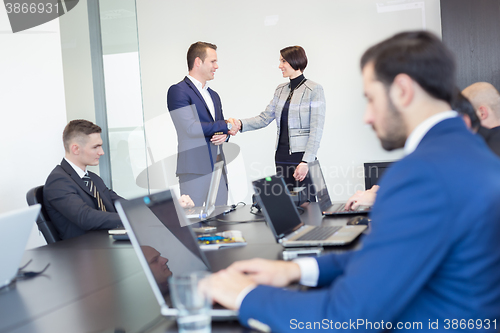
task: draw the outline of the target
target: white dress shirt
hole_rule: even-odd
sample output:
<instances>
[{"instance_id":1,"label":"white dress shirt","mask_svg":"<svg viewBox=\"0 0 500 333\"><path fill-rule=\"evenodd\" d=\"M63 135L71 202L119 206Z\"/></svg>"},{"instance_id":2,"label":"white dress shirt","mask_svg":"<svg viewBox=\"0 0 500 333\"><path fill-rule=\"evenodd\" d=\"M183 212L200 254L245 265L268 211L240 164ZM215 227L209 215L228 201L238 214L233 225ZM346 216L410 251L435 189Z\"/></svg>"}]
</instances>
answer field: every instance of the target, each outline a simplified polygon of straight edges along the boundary
<instances>
[{"instance_id":1,"label":"white dress shirt","mask_svg":"<svg viewBox=\"0 0 500 333\"><path fill-rule=\"evenodd\" d=\"M449 111L441 112L428 118L418 125L412 132L408 137L405 143L404 150L405 155L411 154L417 147L423 138L427 133L430 129L440 122L446 119L452 118L458 116L458 112L451 110Z\"/></svg>"},{"instance_id":2,"label":"white dress shirt","mask_svg":"<svg viewBox=\"0 0 500 333\"><path fill-rule=\"evenodd\" d=\"M208 84L206 83L204 87L203 87L202 83L193 77L189 75L186 76L191 80L198 90L203 98L208 107L211 114L215 122L216 117L215 114L215 109L213 101L211 96L209 92L208 91Z\"/></svg>"},{"instance_id":3,"label":"white dress shirt","mask_svg":"<svg viewBox=\"0 0 500 333\"><path fill-rule=\"evenodd\" d=\"M86 170L83 170L75 164L73 163L65 157L64 158L68 163L73 168L80 178L83 178L87 172L87 168L84 169Z\"/></svg>"}]
</instances>

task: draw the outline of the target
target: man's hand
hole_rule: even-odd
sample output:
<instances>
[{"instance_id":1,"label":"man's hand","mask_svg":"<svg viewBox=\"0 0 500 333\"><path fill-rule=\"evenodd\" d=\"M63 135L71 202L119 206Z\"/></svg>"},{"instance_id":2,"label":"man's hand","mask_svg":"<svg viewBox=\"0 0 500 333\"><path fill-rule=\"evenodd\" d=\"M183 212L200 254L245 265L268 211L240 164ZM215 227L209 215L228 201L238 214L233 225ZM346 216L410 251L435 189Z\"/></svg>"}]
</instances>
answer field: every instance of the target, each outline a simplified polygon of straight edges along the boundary
<instances>
[{"instance_id":1,"label":"man's hand","mask_svg":"<svg viewBox=\"0 0 500 333\"><path fill-rule=\"evenodd\" d=\"M301 162L296 168L294 173L293 176L297 181L303 181L305 178L308 172L308 167L307 163L303 162Z\"/></svg>"},{"instance_id":2,"label":"man's hand","mask_svg":"<svg viewBox=\"0 0 500 333\"><path fill-rule=\"evenodd\" d=\"M229 122L232 124L232 128L228 133L233 136L237 134L241 129L241 121L238 119L233 118L229 118L228 121Z\"/></svg>"},{"instance_id":3,"label":"man's hand","mask_svg":"<svg viewBox=\"0 0 500 333\"><path fill-rule=\"evenodd\" d=\"M225 142L227 138L227 134L214 134L211 139L211 142L215 145L220 145Z\"/></svg>"},{"instance_id":4,"label":"man's hand","mask_svg":"<svg viewBox=\"0 0 500 333\"><path fill-rule=\"evenodd\" d=\"M195 206L193 201L192 200L189 195L181 195L180 200L179 198L179 202L181 206L181 207L186 208L190 208Z\"/></svg>"},{"instance_id":5,"label":"man's hand","mask_svg":"<svg viewBox=\"0 0 500 333\"><path fill-rule=\"evenodd\" d=\"M293 262L267 260L263 259L253 259L251 260L239 261L232 264L228 269L236 271L244 274L254 282L258 284L262 284L277 287L284 287L289 285L290 283L300 281L301 273L299 265Z\"/></svg>"},{"instance_id":6,"label":"man's hand","mask_svg":"<svg viewBox=\"0 0 500 333\"><path fill-rule=\"evenodd\" d=\"M229 268L213 274L200 282L200 289L211 296L212 300L220 304L229 309L238 310L240 305L236 303L239 294L247 287L255 287L257 284L244 274L233 269Z\"/></svg>"},{"instance_id":7,"label":"man's hand","mask_svg":"<svg viewBox=\"0 0 500 333\"><path fill-rule=\"evenodd\" d=\"M376 185L372 185L374 186L370 189L365 191L357 191L354 195L350 197L345 205L345 210L354 210L360 206L362 205L365 206L372 206L374 203L376 198L376 194L380 186Z\"/></svg>"}]
</instances>

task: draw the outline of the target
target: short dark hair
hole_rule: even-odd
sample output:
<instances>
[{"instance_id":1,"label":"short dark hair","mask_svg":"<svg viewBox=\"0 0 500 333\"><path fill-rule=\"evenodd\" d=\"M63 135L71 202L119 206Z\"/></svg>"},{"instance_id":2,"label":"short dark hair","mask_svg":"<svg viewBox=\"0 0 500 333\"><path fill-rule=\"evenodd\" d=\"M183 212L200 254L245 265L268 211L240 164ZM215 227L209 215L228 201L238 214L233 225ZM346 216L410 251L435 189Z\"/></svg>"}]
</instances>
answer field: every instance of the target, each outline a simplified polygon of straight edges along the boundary
<instances>
[{"instance_id":1,"label":"short dark hair","mask_svg":"<svg viewBox=\"0 0 500 333\"><path fill-rule=\"evenodd\" d=\"M65 128L63 132L63 142L65 150L68 152L70 151L70 145L73 140L78 137L83 137L92 134L97 133L101 133L102 129L97 125L89 121L81 119L76 119L78 120L73 120L68 123Z\"/></svg>"},{"instance_id":2,"label":"short dark hair","mask_svg":"<svg viewBox=\"0 0 500 333\"><path fill-rule=\"evenodd\" d=\"M280 52L281 56L289 63L294 70L300 70L302 73L306 67L308 62L306 54L304 49L300 46L288 46L290 47L283 48Z\"/></svg>"},{"instance_id":3,"label":"short dark hair","mask_svg":"<svg viewBox=\"0 0 500 333\"><path fill-rule=\"evenodd\" d=\"M460 92L457 87L457 92L451 104L452 109L463 115L467 115L471 122L471 129L475 131L480 127L480 121L474 108L470 101Z\"/></svg>"},{"instance_id":4,"label":"short dark hair","mask_svg":"<svg viewBox=\"0 0 500 333\"><path fill-rule=\"evenodd\" d=\"M197 57L198 57L203 61L204 61L207 55L207 48L210 48L214 50L217 50L217 46L214 44L199 41L191 45L188 50L187 54L187 58L188 70L192 70L194 66L194 62Z\"/></svg>"},{"instance_id":5,"label":"short dark hair","mask_svg":"<svg viewBox=\"0 0 500 333\"><path fill-rule=\"evenodd\" d=\"M453 54L447 49L437 36L427 31L412 31L397 34L369 48L363 55L361 59L361 70L369 63L373 62L376 78L387 86L391 85L395 77L399 74L403 73L408 75L415 81L429 94L435 98L441 100L451 103L453 99L455 90L455 62Z\"/></svg>"}]
</instances>

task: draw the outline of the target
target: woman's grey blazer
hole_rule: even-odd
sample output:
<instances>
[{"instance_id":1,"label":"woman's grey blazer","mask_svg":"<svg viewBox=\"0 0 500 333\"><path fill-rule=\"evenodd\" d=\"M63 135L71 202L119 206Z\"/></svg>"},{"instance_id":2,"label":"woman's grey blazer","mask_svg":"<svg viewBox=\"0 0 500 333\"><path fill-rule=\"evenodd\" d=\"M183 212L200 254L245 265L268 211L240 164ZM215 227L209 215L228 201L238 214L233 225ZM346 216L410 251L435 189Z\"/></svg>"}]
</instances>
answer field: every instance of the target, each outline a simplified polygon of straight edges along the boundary
<instances>
[{"instance_id":1,"label":"woman's grey blazer","mask_svg":"<svg viewBox=\"0 0 500 333\"><path fill-rule=\"evenodd\" d=\"M325 120L326 107L324 94L322 86L310 80L306 80L303 84L298 87L294 92L290 102L288 120L290 149L290 153L300 152L304 152L303 161L310 162L314 161L320 144ZM280 133L280 124L282 111L290 92L290 83L285 83L278 86L275 92L273 99L264 111L256 117L241 119L243 132L259 129L267 126L276 118L277 130L277 137L275 149L277 149Z\"/></svg>"}]
</instances>

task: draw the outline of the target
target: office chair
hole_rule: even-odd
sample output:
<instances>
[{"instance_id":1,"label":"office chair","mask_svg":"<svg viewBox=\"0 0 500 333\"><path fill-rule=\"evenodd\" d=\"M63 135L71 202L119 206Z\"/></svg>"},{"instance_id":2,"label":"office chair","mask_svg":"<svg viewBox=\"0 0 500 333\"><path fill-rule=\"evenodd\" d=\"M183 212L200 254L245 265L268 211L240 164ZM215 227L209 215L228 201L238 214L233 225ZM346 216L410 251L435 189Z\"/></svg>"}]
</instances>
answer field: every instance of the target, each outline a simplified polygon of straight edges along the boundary
<instances>
[{"instance_id":1,"label":"office chair","mask_svg":"<svg viewBox=\"0 0 500 333\"><path fill-rule=\"evenodd\" d=\"M54 243L60 241L61 239L58 234L58 233L53 224L48 217L48 215L43 205L43 190L44 186L42 185L31 189L27 192L26 197L28 205L41 204L41 210L36 222L39 230L41 231L44 237L48 244Z\"/></svg>"}]
</instances>

